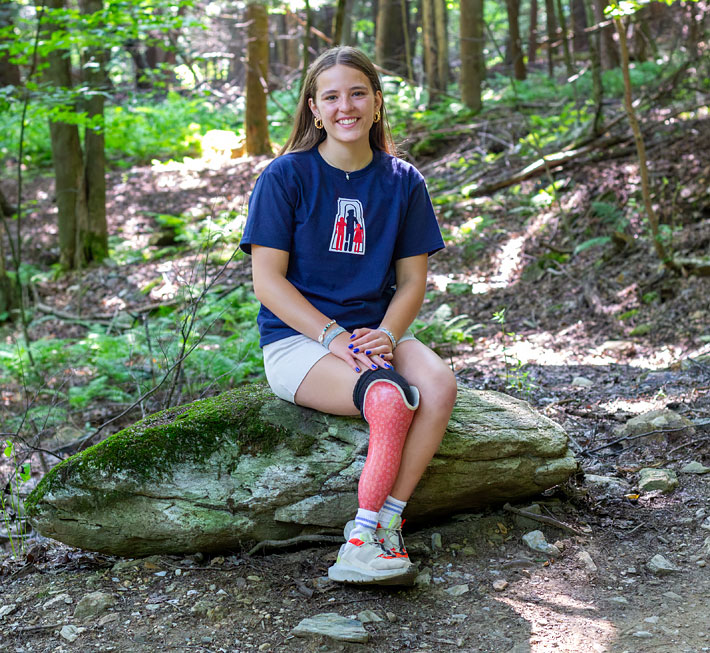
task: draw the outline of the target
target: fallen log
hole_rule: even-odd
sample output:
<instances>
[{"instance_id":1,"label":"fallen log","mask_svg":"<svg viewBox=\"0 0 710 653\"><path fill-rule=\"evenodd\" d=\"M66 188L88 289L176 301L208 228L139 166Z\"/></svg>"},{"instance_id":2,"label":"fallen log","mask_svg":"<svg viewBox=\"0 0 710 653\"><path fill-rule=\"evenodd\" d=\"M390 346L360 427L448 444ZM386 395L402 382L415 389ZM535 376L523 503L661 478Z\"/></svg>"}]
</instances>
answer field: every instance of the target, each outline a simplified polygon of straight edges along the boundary
<instances>
[{"instance_id":1,"label":"fallen log","mask_svg":"<svg viewBox=\"0 0 710 653\"><path fill-rule=\"evenodd\" d=\"M314 533L338 533L357 508L357 483L367 452L367 425L362 419L338 417L291 405L274 397L265 385L255 384L155 414L56 465L40 482L24 506L34 528L43 535L85 549L127 556L204 551L224 551L266 540L281 540ZM409 503L406 514L409 523L420 524L430 518L527 498L566 480L577 469L564 429L521 401L499 393L461 388L443 443Z\"/></svg>"}]
</instances>

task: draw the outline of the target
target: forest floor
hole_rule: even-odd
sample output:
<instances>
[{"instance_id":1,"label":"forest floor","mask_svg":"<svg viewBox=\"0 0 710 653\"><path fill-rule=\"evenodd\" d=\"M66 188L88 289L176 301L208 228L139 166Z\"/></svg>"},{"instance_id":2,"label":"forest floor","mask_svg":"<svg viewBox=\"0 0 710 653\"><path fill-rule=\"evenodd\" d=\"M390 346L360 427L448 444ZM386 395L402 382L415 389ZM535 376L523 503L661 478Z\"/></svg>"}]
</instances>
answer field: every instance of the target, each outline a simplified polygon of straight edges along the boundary
<instances>
[{"instance_id":1,"label":"forest floor","mask_svg":"<svg viewBox=\"0 0 710 653\"><path fill-rule=\"evenodd\" d=\"M497 505L482 513L460 515L406 535L409 552L422 571L414 588L353 588L328 582L327 569L337 554L331 545L249 556L244 550L217 556L160 556L131 560L72 549L50 540L32 540L24 560L4 556L0 578L0 649L19 653L59 651L425 651L540 652L615 651L672 653L710 651L710 475L680 472L689 461L710 465L710 284L707 277L663 271L641 224L631 220L617 243L572 254L574 245L602 232L589 232L589 225L603 226L589 207L602 196L624 204L640 183L632 150L565 168L561 208L547 205L525 219L511 198L465 200L448 207L442 222L450 246L432 258L425 316L446 300L452 317L465 315L473 337L438 349L453 366L461 385L511 392L564 426L581 467L577 477L534 500L544 513L578 532L522 519ZM137 168L112 175L109 191L110 229L137 250L146 248L155 226L147 211L178 214L200 203L239 207L257 172L253 161L237 160L224 166ZM670 179L675 190L660 198L657 208L665 221L675 221L674 248L677 255L707 255L710 237L710 120L686 124L672 135L658 131L654 180ZM159 270L168 286L179 283L180 266L192 265L188 257L180 261L107 266L42 284L39 299L59 310L77 311L78 285L84 307L136 306L147 301L138 288ZM56 245L50 180L37 178L27 192L38 201L27 219L27 260L42 266ZM302 619L331 612L365 622L369 643L348 643L320 636L300 638L290 634ZM665 408L693 421L696 427L617 442L616 429L634 416ZM649 466L677 471L679 486L671 493L638 491L638 470ZM83 325L47 317L32 329L32 336L68 337L84 330ZM520 537L537 528L560 547L560 556L551 557L529 550ZM105 592L111 605L84 620L74 613L81 600L92 592ZM231 283L249 283L248 259L238 260L228 266ZM474 248L461 227L483 212L487 215ZM116 407L96 404L80 418L96 425ZM426 166L432 177L446 178L450 158L445 154ZM674 569L661 576L647 565L659 553ZM534 195L542 183L534 180L522 184L518 197ZM491 315L506 308L505 336ZM5 389L5 405L13 406L12 389ZM617 480L591 483L594 474Z\"/></svg>"}]
</instances>

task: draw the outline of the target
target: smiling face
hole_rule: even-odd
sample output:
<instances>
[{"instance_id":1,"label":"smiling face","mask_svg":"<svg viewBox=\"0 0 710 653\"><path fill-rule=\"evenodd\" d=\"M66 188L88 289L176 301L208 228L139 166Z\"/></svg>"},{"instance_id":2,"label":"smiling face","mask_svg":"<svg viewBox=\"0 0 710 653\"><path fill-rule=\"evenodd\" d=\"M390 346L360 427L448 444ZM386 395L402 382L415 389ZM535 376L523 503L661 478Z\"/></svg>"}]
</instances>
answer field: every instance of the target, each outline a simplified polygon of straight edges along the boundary
<instances>
[{"instance_id":1,"label":"smiling face","mask_svg":"<svg viewBox=\"0 0 710 653\"><path fill-rule=\"evenodd\" d=\"M338 64L325 70L317 77L315 97L309 98L309 106L314 116L321 119L328 138L347 144L363 145L369 143L369 134L376 112L380 110L382 103L381 91L374 91L368 79L363 72L353 67Z\"/></svg>"}]
</instances>

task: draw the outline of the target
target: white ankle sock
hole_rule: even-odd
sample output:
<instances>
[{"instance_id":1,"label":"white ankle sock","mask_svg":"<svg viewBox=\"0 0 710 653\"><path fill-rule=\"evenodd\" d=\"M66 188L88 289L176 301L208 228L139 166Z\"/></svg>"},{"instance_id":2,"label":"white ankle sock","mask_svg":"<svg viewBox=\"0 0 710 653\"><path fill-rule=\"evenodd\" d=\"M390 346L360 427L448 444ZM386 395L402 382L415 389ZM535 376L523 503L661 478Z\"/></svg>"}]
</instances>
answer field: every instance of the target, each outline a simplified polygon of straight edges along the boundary
<instances>
[{"instance_id":1,"label":"white ankle sock","mask_svg":"<svg viewBox=\"0 0 710 653\"><path fill-rule=\"evenodd\" d=\"M378 513L370 510L359 508L355 518L355 524L350 533L350 537L354 536L361 532L366 531L374 532L376 528L378 519Z\"/></svg>"},{"instance_id":2,"label":"white ankle sock","mask_svg":"<svg viewBox=\"0 0 710 653\"><path fill-rule=\"evenodd\" d=\"M389 495L388 495L383 506L379 512L377 520L383 527L387 527L391 524L393 517L397 516L400 517L408 502L401 501Z\"/></svg>"}]
</instances>

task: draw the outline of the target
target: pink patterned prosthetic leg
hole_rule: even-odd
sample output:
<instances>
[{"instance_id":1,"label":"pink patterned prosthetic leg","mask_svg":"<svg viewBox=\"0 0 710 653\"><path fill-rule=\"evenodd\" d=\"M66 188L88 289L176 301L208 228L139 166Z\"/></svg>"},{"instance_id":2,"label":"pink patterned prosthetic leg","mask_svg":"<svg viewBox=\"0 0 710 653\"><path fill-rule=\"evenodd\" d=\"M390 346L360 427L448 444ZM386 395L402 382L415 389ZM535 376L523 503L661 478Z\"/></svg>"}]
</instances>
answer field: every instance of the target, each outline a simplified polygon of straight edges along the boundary
<instances>
[{"instance_id":1,"label":"pink patterned prosthetic leg","mask_svg":"<svg viewBox=\"0 0 710 653\"><path fill-rule=\"evenodd\" d=\"M358 489L359 507L376 512L379 511L395 482L399 469L404 443L418 404L418 393L416 393L416 406L408 402L401 388L394 382L385 379L373 382L367 389L363 403L363 414L370 427L368 454L359 482Z\"/></svg>"}]
</instances>

